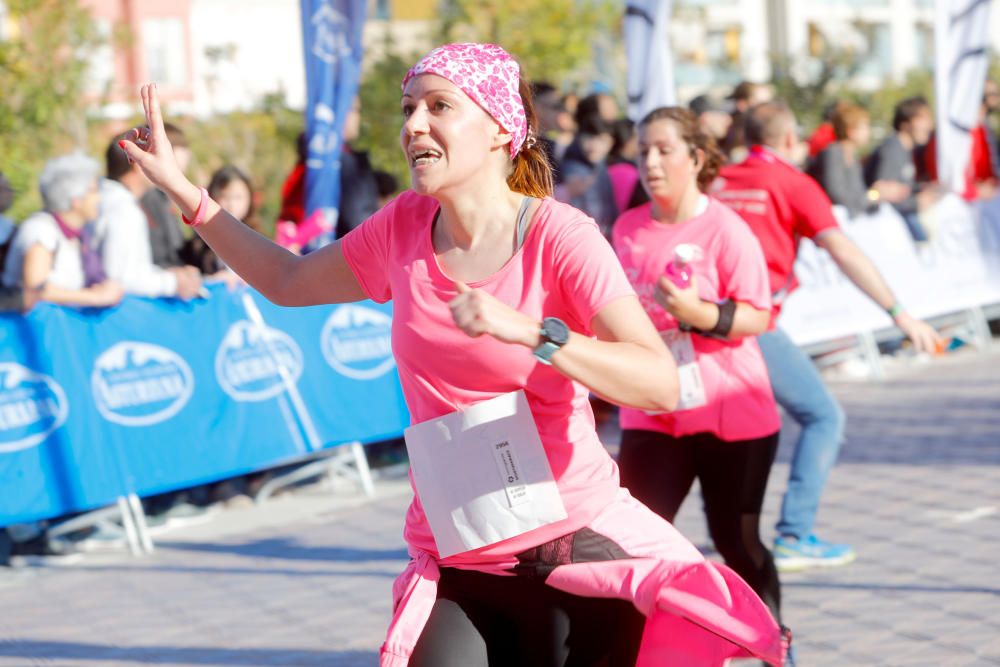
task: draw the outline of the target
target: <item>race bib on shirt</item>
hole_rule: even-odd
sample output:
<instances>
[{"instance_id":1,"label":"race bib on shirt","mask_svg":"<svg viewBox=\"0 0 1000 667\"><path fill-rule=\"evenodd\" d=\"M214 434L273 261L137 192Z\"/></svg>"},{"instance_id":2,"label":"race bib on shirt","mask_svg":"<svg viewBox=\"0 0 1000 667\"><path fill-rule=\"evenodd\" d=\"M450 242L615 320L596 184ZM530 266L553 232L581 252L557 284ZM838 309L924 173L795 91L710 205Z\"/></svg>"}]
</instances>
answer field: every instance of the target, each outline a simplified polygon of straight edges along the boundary
<instances>
[{"instance_id":1,"label":"race bib on shirt","mask_svg":"<svg viewBox=\"0 0 1000 667\"><path fill-rule=\"evenodd\" d=\"M414 482L441 558L480 548L568 518L524 392L519 390L441 417L409 427L404 433Z\"/></svg>"},{"instance_id":2,"label":"race bib on shirt","mask_svg":"<svg viewBox=\"0 0 1000 667\"><path fill-rule=\"evenodd\" d=\"M667 345L677 365L680 383L680 398L675 412L697 408L706 405L707 399L703 379L697 360L697 354L694 349L692 338L690 332L683 332L678 329L673 329L660 332L661 337ZM664 413L652 412L647 412L651 415Z\"/></svg>"}]
</instances>

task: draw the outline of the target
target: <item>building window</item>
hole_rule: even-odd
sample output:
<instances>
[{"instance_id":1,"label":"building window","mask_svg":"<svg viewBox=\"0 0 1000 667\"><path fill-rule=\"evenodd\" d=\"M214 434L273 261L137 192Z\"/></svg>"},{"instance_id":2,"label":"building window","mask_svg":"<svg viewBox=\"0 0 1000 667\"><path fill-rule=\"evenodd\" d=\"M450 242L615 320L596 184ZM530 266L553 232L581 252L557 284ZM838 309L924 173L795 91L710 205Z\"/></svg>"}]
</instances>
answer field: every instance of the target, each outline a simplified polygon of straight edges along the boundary
<instances>
[{"instance_id":1,"label":"building window","mask_svg":"<svg viewBox=\"0 0 1000 667\"><path fill-rule=\"evenodd\" d=\"M183 22L178 18L150 18L143 21L142 28L143 46L148 78L164 86L183 87L187 85L186 41Z\"/></svg>"},{"instance_id":2,"label":"building window","mask_svg":"<svg viewBox=\"0 0 1000 667\"><path fill-rule=\"evenodd\" d=\"M99 94L103 93L108 86L115 79L115 65L114 52L111 44L112 32L110 23L106 19L95 18L94 26L103 43L94 52L88 55L89 64L88 69L88 91Z\"/></svg>"},{"instance_id":3,"label":"building window","mask_svg":"<svg viewBox=\"0 0 1000 667\"><path fill-rule=\"evenodd\" d=\"M814 5L821 5L838 7L850 7L860 9L864 9L874 7L887 7L890 0L814 0Z\"/></svg>"},{"instance_id":4,"label":"building window","mask_svg":"<svg viewBox=\"0 0 1000 667\"><path fill-rule=\"evenodd\" d=\"M917 64L920 68L927 69L933 69L935 48L934 37L934 30L933 26L925 24L917 24L916 29Z\"/></svg>"}]
</instances>

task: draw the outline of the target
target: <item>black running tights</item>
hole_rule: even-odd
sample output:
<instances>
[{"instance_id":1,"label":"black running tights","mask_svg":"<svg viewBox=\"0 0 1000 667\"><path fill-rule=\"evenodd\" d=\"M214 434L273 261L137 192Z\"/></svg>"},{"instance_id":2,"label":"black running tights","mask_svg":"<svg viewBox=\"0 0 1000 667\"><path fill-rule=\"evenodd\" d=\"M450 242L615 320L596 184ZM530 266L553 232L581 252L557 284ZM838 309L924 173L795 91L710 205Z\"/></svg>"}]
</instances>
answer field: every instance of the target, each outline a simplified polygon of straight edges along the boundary
<instances>
[{"instance_id":1,"label":"black running tights","mask_svg":"<svg viewBox=\"0 0 1000 667\"><path fill-rule=\"evenodd\" d=\"M409 663L410 667L634 667L646 619L629 601L577 597L548 586L540 576L508 576L442 567L437 599Z\"/></svg>"},{"instance_id":2,"label":"black running tights","mask_svg":"<svg viewBox=\"0 0 1000 667\"><path fill-rule=\"evenodd\" d=\"M723 441L713 434L703 433L678 437L645 430L625 430L622 434L619 462L622 483L632 495L672 523L695 479L699 480L709 532L716 548L727 565L740 575L762 599L780 624L780 583L771 553L760 540L759 519L769 473L778 445L778 433L759 439L740 441Z\"/></svg>"}]
</instances>

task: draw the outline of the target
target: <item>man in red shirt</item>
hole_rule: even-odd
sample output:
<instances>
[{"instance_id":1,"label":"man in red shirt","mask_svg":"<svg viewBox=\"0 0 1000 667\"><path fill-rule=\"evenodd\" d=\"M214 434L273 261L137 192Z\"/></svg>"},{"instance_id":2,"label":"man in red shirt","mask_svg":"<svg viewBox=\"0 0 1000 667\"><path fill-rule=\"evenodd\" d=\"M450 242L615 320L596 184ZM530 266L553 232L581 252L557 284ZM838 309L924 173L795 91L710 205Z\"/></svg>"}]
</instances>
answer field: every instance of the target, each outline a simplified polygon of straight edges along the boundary
<instances>
[{"instance_id":1,"label":"man in red shirt","mask_svg":"<svg viewBox=\"0 0 1000 667\"><path fill-rule=\"evenodd\" d=\"M747 222L762 245L767 262L774 305L771 330L758 338L777 401L802 428L792 458L789 482L778 522L774 556L779 569L790 570L813 566L836 566L852 561L855 553L849 545L828 543L815 537L813 530L820 497L843 440L844 413L824 385L811 361L774 322L784 299L798 285L792 270L800 237L809 238L830 254L843 273L862 291L886 311L918 350L933 351L938 337L930 326L906 314L871 261L840 229L832 213L832 204L818 184L789 161L798 143L795 117L783 102L764 103L751 109L746 119L746 134L751 153L743 163L723 167L712 194L738 212Z\"/></svg>"}]
</instances>

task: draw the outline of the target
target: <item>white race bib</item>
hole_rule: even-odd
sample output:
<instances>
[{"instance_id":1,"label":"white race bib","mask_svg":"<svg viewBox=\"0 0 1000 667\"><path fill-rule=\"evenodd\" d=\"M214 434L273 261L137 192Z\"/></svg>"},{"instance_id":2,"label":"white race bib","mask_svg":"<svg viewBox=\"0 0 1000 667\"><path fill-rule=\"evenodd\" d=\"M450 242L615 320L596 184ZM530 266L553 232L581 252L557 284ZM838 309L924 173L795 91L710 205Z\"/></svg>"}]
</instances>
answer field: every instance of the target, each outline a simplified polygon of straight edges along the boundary
<instances>
[{"instance_id":1,"label":"white race bib","mask_svg":"<svg viewBox=\"0 0 1000 667\"><path fill-rule=\"evenodd\" d=\"M404 433L414 482L441 558L486 546L567 518L565 510L523 390L517 390L454 413L408 427Z\"/></svg>"},{"instance_id":2,"label":"white race bib","mask_svg":"<svg viewBox=\"0 0 1000 667\"><path fill-rule=\"evenodd\" d=\"M690 332L682 332L678 328L659 332L662 338L669 348L678 368L680 384L680 398L675 412L704 406L707 402L706 393Z\"/></svg>"}]
</instances>

